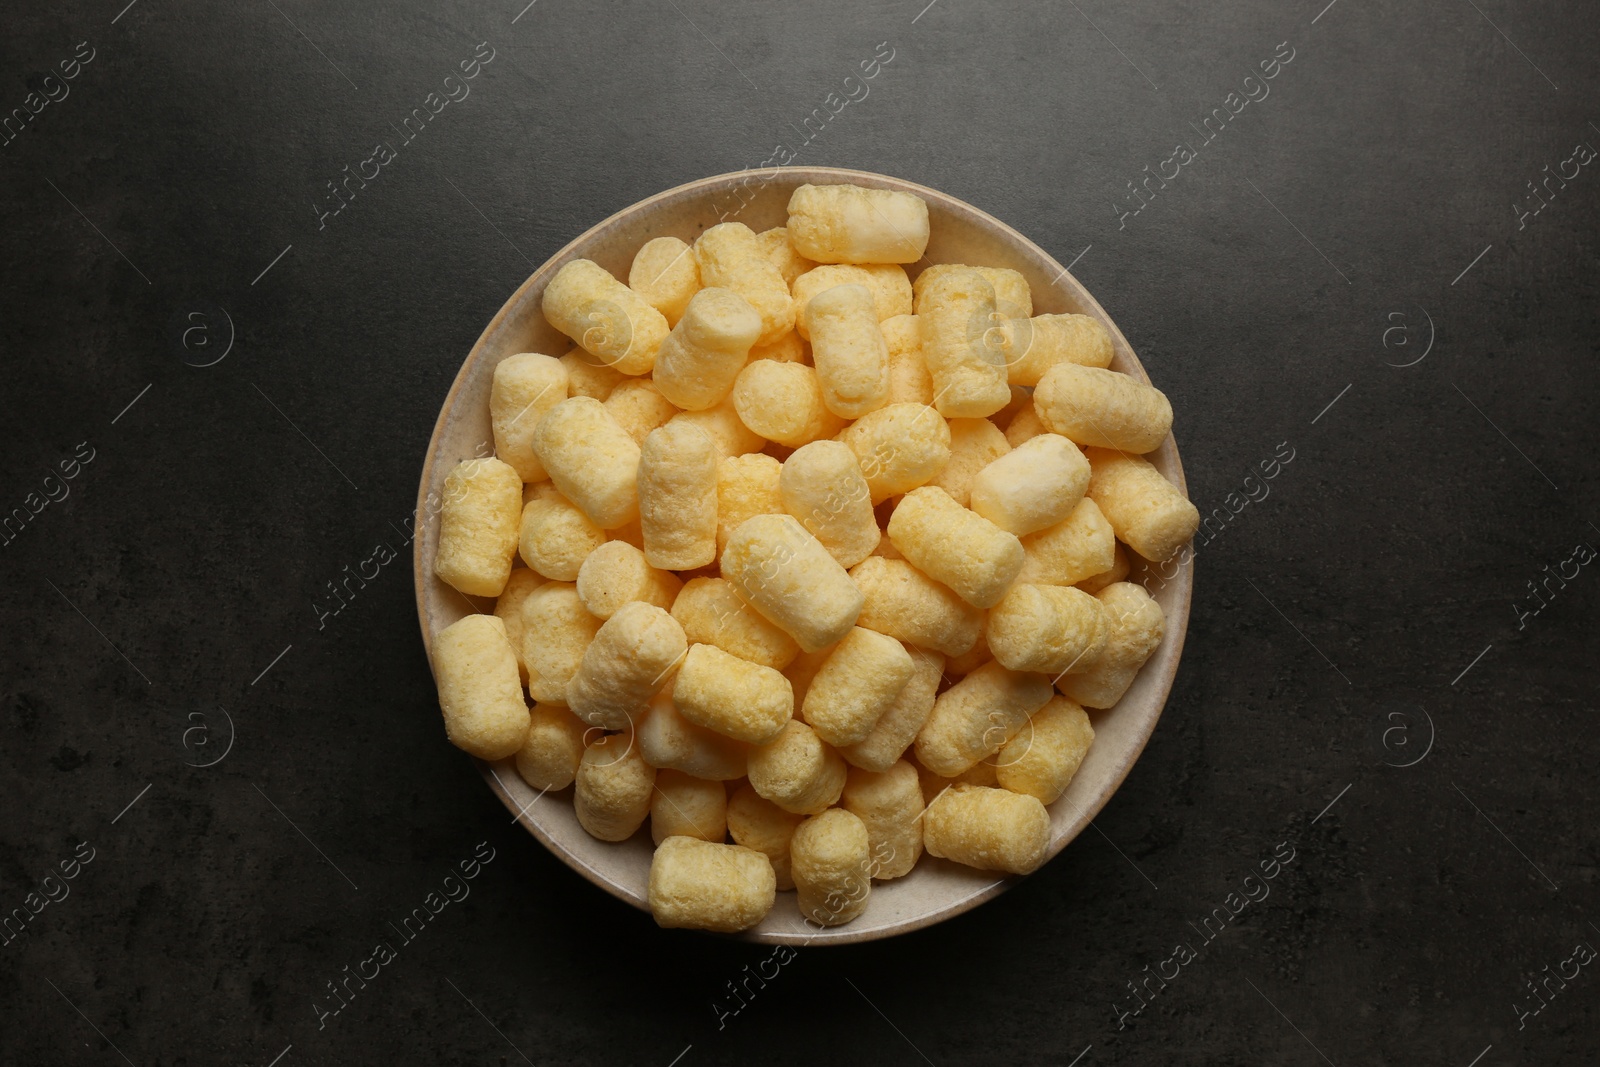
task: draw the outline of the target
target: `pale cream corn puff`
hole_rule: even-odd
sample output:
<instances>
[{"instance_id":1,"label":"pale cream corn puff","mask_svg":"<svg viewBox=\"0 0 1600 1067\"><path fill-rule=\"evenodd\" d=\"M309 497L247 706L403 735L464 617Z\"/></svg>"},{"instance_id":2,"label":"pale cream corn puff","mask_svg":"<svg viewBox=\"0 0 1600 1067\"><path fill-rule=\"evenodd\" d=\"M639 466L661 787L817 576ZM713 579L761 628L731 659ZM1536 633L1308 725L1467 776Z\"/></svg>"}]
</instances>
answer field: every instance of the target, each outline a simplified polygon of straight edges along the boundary
<instances>
[{"instance_id":1,"label":"pale cream corn puff","mask_svg":"<svg viewBox=\"0 0 1600 1067\"><path fill-rule=\"evenodd\" d=\"M929 217L926 202L911 193L849 185L816 186L807 184L796 189L789 202L787 228L789 239L800 255L819 263L915 263L923 257L929 240Z\"/></svg>"},{"instance_id":2,"label":"pale cream corn puff","mask_svg":"<svg viewBox=\"0 0 1600 1067\"><path fill-rule=\"evenodd\" d=\"M812 348L812 356L827 409L842 418L856 419L887 404L889 377L887 344L879 327L871 291L860 284L844 284L831 287L813 296L806 305L805 321Z\"/></svg>"},{"instance_id":3,"label":"pale cream corn puff","mask_svg":"<svg viewBox=\"0 0 1600 1067\"><path fill-rule=\"evenodd\" d=\"M839 441L817 441L799 448L783 462L778 489L786 511L798 520L819 541L842 567L850 568L870 556L882 537L873 510L869 487L852 450Z\"/></svg>"},{"instance_id":4,"label":"pale cream corn puff","mask_svg":"<svg viewBox=\"0 0 1600 1067\"><path fill-rule=\"evenodd\" d=\"M566 704L566 688L603 621L587 612L572 583L548 582L528 594L522 605L522 660L528 672L527 688L529 696L540 703Z\"/></svg>"},{"instance_id":5,"label":"pale cream corn puff","mask_svg":"<svg viewBox=\"0 0 1600 1067\"><path fill-rule=\"evenodd\" d=\"M588 724L612 731L631 727L636 713L661 689L670 671L684 659L688 646L681 627L664 609L641 602L628 603L600 626L566 688L566 703L578 717Z\"/></svg>"},{"instance_id":6,"label":"pale cream corn puff","mask_svg":"<svg viewBox=\"0 0 1600 1067\"><path fill-rule=\"evenodd\" d=\"M518 526L522 509L522 483L515 469L498 459L486 458L461 462L446 476L434 570L438 577L461 592L470 595L496 597L502 593L509 578L518 538Z\"/></svg>"},{"instance_id":7,"label":"pale cream corn puff","mask_svg":"<svg viewBox=\"0 0 1600 1067\"><path fill-rule=\"evenodd\" d=\"M859 625L919 647L954 656L966 654L979 639L983 627L984 613L964 601L948 587L930 578L903 559L892 559L874 555L853 567L849 573L863 595L863 604L857 621Z\"/></svg>"},{"instance_id":8,"label":"pale cream corn puff","mask_svg":"<svg viewBox=\"0 0 1600 1067\"><path fill-rule=\"evenodd\" d=\"M526 686L527 668L522 658L523 626L521 611L523 602L532 591L545 583L545 578L524 566L512 569L504 590L496 601L494 613L505 625L507 638L517 658L522 685Z\"/></svg>"},{"instance_id":9,"label":"pale cream corn puff","mask_svg":"<svg viewBox=\"0 0 1600 1067\"><path fill-rule=\"evenodd\" d=\"M989 613L986 624L986 640L997 662L1011 670L1040 672L1053 677L1092 669L1106 648L1113 624L1101 600L1074 587L1017 583Z\"/></svg>"},{"instance_id":10,"label":"pale cream corn puff","mask_svg":"<svg viewBox=\"0 0 1600 1067\"><path fill-rule=\"evenodd\" d=\"M908 492L896 507L886 530L890 539L907 561L930 577L950 587L974 608L989 608L1001 599L1024 564L1024 552L1019 539L957 503L943 490L929 485Z\"/></svg>"},{"instance_id":11,"label":"pale cream corn puff","mask_svg":"<svg viewBox=\"0 0 1600 1067\"><path fill-rule=\"evenodd\" d=\"M652 376L663 396L681 409L703 411L719 403L729 394L763 326L761 317L746 299L731 290L713 287L700 290L690 302L683 316L662 344Z\"/></svg>"},{"instance_id":12,"label":"pale cream corn puff","mask_svg":"<svg viewBox=\"0 0 1600 1067\"><path fill-rule=\"evenodd\" d=\"M576 581L584 559L606 542L606 533L589 519L587 515L548 482L530 487L529 500L523 505L519 528L519 554L529 568L546 579L568 582Z\"/></svg>"},{"instance_id":13,"label":"pale cream corn puff","mask_svg":"<svg viewBox=\"0 0 1600 1067\"><path fill-rule=\"evenodd\" d=\"M762 853L741 847L680 836L664 839L652 857L647 893L653 917L663 928L690 928L732 933L757 925L771 909L775 899L775 877L770 863Z\"/></svg>"},{"instance_id":14,"label":"pale cream corn puff","mask_svg":"<svg viewBox=\"0 0 1600 1067\"><path fill-rule=\"evenodd\" d=\"M721 782L696 778L675 770L662 770L657 772L650 814L652 840L658 846L669 837L684 836L721 844L726 836L726 789Z\"/></svg>"},{"instance_id":15,"label":"pale cream corn puff","mask_svg":"<svg viewBox=\"0 0 1600 1067\"><path fill-rule=\"evenodd\" d=\"M981 869L1018 874L1029 874L1043 862L1050 843L1049 813L1037 798L1005 789L956 784L932 802L923 817L925 847L929 854Z\"/></svg>"},{"instance_id":16,"label":"pale cream corn puff","mask_svg":"<svg viewBox=\"0 0 1600 1067\"><path fill-rule=\"evenodd\" d=\"M599 545L584 558L577 575L576 592L585 609L600 620L608 619L629 602L641 601L663 608L672 608L683 585L679 578L669 571L652 567L641 549L621 540L612 540Z\"/></svg>"},{"instance_id":17,"label":"pale cream corn puff","mask_svg":"<svg viewBox=\"0 0 1600 1067\"><path fill-rule=\"evenodd\" d=\"M843 924L857 917L865 910L871 888L871 844L866 826L858 816L841 808L834 808L809 818L796 829L790 843L791 871L796 887L799 907L803 917L824 927Z\"/></svg>"},{"instance_id":18,"label":"pale cream corn puff","mask_svg":"<svg viewBox=\"0 0 1600 1067\"><path fill-rule=\"evenodd\" d=\"M756 611L792 636L803 650L815 651L840 639L856 623L863 597L847 573L816 538L789 515L758 515L747 520L732 532L720 560L721 574Z\"/></svg>"},{"instance_id":19,"label":"pale cream corn puff","mask_svg":"<svg viewBox=\"0 0 1600 1067\"><path fill-rule=\"evenodd\" d=\"M718 554L723 552L733 529L747 519L759 514L783 514L784 510L779 489L781 462L773 457L757 453L719 459L718 468Z\"/></svg>"},{"instance_id":20,"label":"pale cream corn puff","mask_svg":"<svg viewBox=\"0 0 1600 1067\"><path fill-rule=\"evenodd\" d=\"M801 256L790 241L786 227L776 227L756 234L759 246L778 269L787 284L792 286L797 278L816 267L816 263Z\"/></svg>"},{"instance_id":21,"label":"pale cream corn puff","mask_svg":"<svg viewBox=\"0 0 1600 1067\"><path fill-rule=\"evenodd\" d=\"M691 723L678 712L669 692L662 691L652 698L639 719L635 734L645 761L659 770L677 770L694 777L717 781L729 781L744 778L747 768L748 745Z\"/></svg>"},{"instance_id":22,"label":"pale cream corn puff","mask_svg":"<svg viewBox=\"0 0 1600 1067\"><path fill-rule=\"evenodd\" d=\"M1011 395L1001 344L994 286L977 271L963 268L940 275L920 292L915 307L921 334L921 345L934 387L934 407L948 418L985 418L1007 406Z\"/></svg>"},{"instance_id":23,"label":"pale cream corn puff","mask_svg":"<svg viewBox=\"0 0 1600 1067\"><path fill-rule=\"evenodd\" d=\"M839 749L840 754L852 765L870 771L885 771L904 755L931 714L942 675L944 660L942 656L919 649L908 648L914 667L912 676L880 717L870 733L859 742Z\"/></svg>"},{"instance_id":24,"label":"pale cream corn puff","mask_svg":"<svg viewBox=\"0 0 1600 1067\"><path fill-rule=\"evenodd\" d=\"M751 430L741 421L730 397L710 408L700 411L684 411L672 417L668 424L688 424L703 430L713 441L720 460L758 451L766 444L765 440Z\"/></svg>"},{"instance_id":25,"label":"pale cream corn puff","mask_svg":"<svg viewBox=\"0 0 1600 1067\"><path fill-rule=\"evenodd\" d=\"M1109 625L1109 635L1102 652L1086 669L1057 683L1063 693L1088 707L1107 708L1115 705L1131 685L1144 663L1160 644L1164 634L1165 620L1161 607L1140 585L1117 581L1094 595L1103 606Z\"/></svg>"},{"instance_id":26,"label":"pale cream corn puff","mask_svg":"<svg viewBox=\"0 0 1600 1067\"><path fill-rule=\"evenodd\" d=\"M718 453L710 437L696 426L672 422L651 432L641 450L637 479L640 521L646 560L660 570L690 570L714 563L717 552Z\"/></svg>"},{"instance_id":27,"label":"pale cream corn puff","mask_svg":"<svg viewBox=\"0 0 1600 1067\"><path fill-rule=\"evenodd\" d=\"M670 327L675 326L682 317L691 299L701 288L698 264L690 245L676 237L662 236L646 242L635 255L629 271L628 286L664 315Z\"/></svg>"},{"instance_id":28,"label":"pale cream corn puff","mask_svg":"<svg viewBox=\"0 0 1600 1067\"><path fill-rule=\"evenodd\" d=\"M922 270L913 285L913 300L920 300L924 291L944 277L963 270L973 270L983 276L995 290L997 315L1001 321L1032 316L1031 292L1025 277L1014 269L952 263L931 264Z\"/></svg>"},{"instance_id":29,"label":"pale cream corn puff","mask_svg":"<svg viewBox=\"0 0 1600 1067\"><path fill-rule=\"evenodd\" d=\"M749 753L748 774L750 783L760 795L787 811L799 814L812 815L826 810L838 800L846 779L847 769L844 760L805 723L790 720L772 741L755 746Z\"/></svg>"},{"instance_id":30,"label":"pale cream corn puff","mask_svg":"<svg viewBox=\"0 0 1600 1067\"><path fill-rule=\"evenodd\" d=\"M855 421L837 436L855 452L875 505L892 496L898 496L927 483L939 473L951 458L951 434L947 422L934 408L920 404L904 403L885 406Z\"/></svg>"},{"instance_id":31,"label":"pale cream corn puff","mask_svg":"<svg viewBox=\"0 0 1600 1067\"><path fill-rule=\"evenodd\" d=\"M744 660L782 671L799 655L799 647L787 633L763 617L738 596L731 583L721 578L697 577L687 582L671 605L671 614L683 626L687 639L692 643L710 644Z\"/></svg>"},{"instance_id":32,"label":"pale cream corn puff","mask_svg":"<svg viewBox=\"0 0 1600 1067\"><path fill-rule=\"evenodd\" d=\"M1090 465L1080 449L1065 437L1043 433L990 463L973 475L969 503L972 510L1019 537L1049 528L1066 519L1084 495L1090 478Z\"/></svg>"},{"instance_id":33,"label":"pale cream corn puff","mask_svg":"<svg viewBox=\"0 0 1600 1067\"><path fill-rule=\"evenodd\" d=\"M607 399L616 386L630 379L613 368L596 362L596 358L580 348L574 348L559 359L568 372L568 397L583 396L602 401Z\"/></svg>"},{"instance_id":34,"label":"pale cream corn puff","mask_svg":"<svg viewBox=\"0 0 1600 1067\"><path fill-rule=\"evenodd\" d=\"M637 474L641 449L601 402L590 397L571 397L550 409L540 420L534 433L534 448L556 488L602 529L614 529L638 517Z\"/></svg>"},{"instance_id":35,"label":"pale cream corn puff","mask_svg":"<svg viewBox=\"0 0 1600 1067\"><path fill-rule=\"evenodd\" d=\"M1130 571L1130 560L1126 548L1119 541L1114 544L1113 559L1111 568L1075 583L1077 587L1091 594L1097 594L1106 587L1114 583L1123 581L1128 578Z\"/></svg>"},{"instance_id":36,"label":"pale cream corn puff","mask_svg":"<svg viewBox=\"0 0 1600 1067\"><path fill-rule=\"evenodd\" d=\"M1003 747L994 760L998 784L1005 789L1035 797L1045 804L1053 803L1065 790L1083 762L1095 734L1085 710L1072 700L1057 696L1034 714L1027 725Z\"/></svg>"},{"instance_id":37,"label":"pale cream corn puff","mask_svg":"<svg viewBox=\"0 0 1600 1067\"><path fill-rule=\"evenodd\" d=\"M728 802L726 816L730 835L737 844L760 852L767 856L774 870L777 890L789 890L795 888L790 869L789 845L795 830L806 817L784 810L758 794L747 781L735 790Z\"/></svg>"},{"instance_id":38,"label":"pale cream corn puff","mask_svg":"<svg viewBox=\"0 0 1600 1067\"><path fill-rule=\"evenodd\" d=\"M1016 581L1037 584L1075 585L1097 574L1104 573L1115 565L1116 538L1112 527L1092 498L1085 496L1062 521L1048 528L1023 536L1024 562Z\"/></svg>"},{"instance_id":39,"label":"pale cream corn puff","mask_svg":"<svg viewBox=\"0 0 1600 1067\"><path fill-rule=\"evenodd\" d=\"M572 784L585 750L586 726L565 707L552 704L536 704L531 710L529 731L525 742L515 754L515 764L518 774L531 787L542 791L561 790Z\"/></svg>"},{"instance_id":40,"label":"pale cream corn puff","mask_svg":"<svg viewBox=\"0 0 1600 1067\"><path fill-rule=\"evenodd\" d=\"M932 380L922 355L920 328L916 315L902 314L879 322L886 343L889 365L889 393L886 404L913 403L932 406L934 394Z\"/></svg>"},{"instance_id":41,"label":"pale cream corn puff","mask_svg":"<svg viewBox=\"0 0 1600 1067\"><path fill-rule=\"evenodd\" d=\"M704 231L695 242L694 249L703 285L731 290L745 299L760 315L762 326L756 344L772 343L794 328L794 306L788 285L779 269L767 255L754 232L742 223L730 222L714 226Z\"/></svg>"},{"instance_id":42,"label":"pale cream corn puff","mask_svg":"<svg viewBox=\"0 0 1600 1067\"><path fill-rule=\"evenodd\" d=\"M532 446L533 430L544 413L568 396L568 371L558 358L536 353L521 353L506 358L496 365L492 378L490 408L496 457L513 467L525 484L544 481L547 475Z\"/></svg>"},{"instance_id":43,"label":"pale cream corn puff","mask_svg":"<svg viewBox=\"0 0 1600 1067\"><path fill-rule=\"evenodd\" d=\"M680 409L664 397L652 380L632 378L618 383L602 401L615 420L636 443L642 446L646 436L653 430L669 421Z\"/></svg>"},{"instance_id":44,"label":"pale cream corn puff","mask_svg":"<svg viewBox=\"0 0 1600 1067\"><path fill-rule=\"evenodd\" d=\"M1174 556L1193 536L1199 525L1199 510L1147 460L1110 450L1092 448L1085 451L1091 466L1091 479L1087 493L1109 522L1117 538L1150 562L1162 562Z\"/></svg>"},{"instance_id":45,"label":"pale cream corn puff","mask_svg":"<svg viewBox=\"0 0 1600 1067\"><path fill-rule=\"evenodd\" d=\"M1040 381L1033 398L1039 417L1049 429L1081 445L1113 449L1134 454L1153 452L1169 434L1173 419L1172 407L1162 392L1125 374L1105 369L1062 363L1052 368Z\"/></svg>"},{"instance_id":46,"label":"pale cream corn puff","mask_svg":"<svg viewBox=\"0 0 1600 1067\"><path fill-rule=\"evenodd\" d=\"M675 679L671 697L679 712L692 723L740 741L763 745L778 736L794 715L794 698L790 682L777 670L744 660L708 643L692 645Z\"/></svg>"},{"instance_id":47,"label":"pale cream corn puff","mask_svg":"<svg viewBox=\"0 0 1600 1067\"><path fill-rule=\"evenodd\" d=\"M992 661L973 671L937 698L932 712L915 740L917 762L940 777L956 777L999 751L1053 695L1049 678L1035 673L1011 671Z\"/></svg>"},{"instance_id":48,"label":"pale cream corn puff","mask_svg":"<svg viewBox=\"0 0 1600 1067\"><path fill-rule=\"evenodd\" d=\"M506 637L504 623L494 615L468 615L440 631L434 638L432 659L447 736L454 745L481 759L496 760L512 755L524 744L529 728L529 711L521 695L516 658Z\"/></svg>"},{"instance_id":49,"label":"pale cream corn puff","mask_svg":"<svg viewBox=\"0 0 1600 1067\"><path fill-rule=\"evenodd\" d=\"M603 841L622 841L632 836L650 814L656 771L646 763L630 731L605 735L596 740L585 750L575 777L574 808L579 823L592 836Z\"/></svg>"},{"instance_id":50,"label":"pale cream corn puff","mask_svg":"<svg viewBox=\"0 0 1600 1067\"><path fill-rule=\"evenodd\" d=\"M740 373L732 393L734 407L745 426L765 439L795 449L817 440L834 436L847 425L846 421L828 410L824 402L822 388L815 368L799 362L779 362L772 359L752 359Z\"/></svg>"},{"instance_id":51,"label":"pale cream corn puff","mask_svg":"<svg viewBox=\"0 0 1600 1067\"><path fill-rule=\"evenodd\" d=\"M928 484L944 489L957 504L967 507L970 502L970 491L974 480L978 473L1007 454L1011 448L1002 431L987 418L951 418L949 422L951 441L951 459Z\"/></svg>"},{"instance_id":52,"label":"pale cream corn puff","mask_svg":"<svg viewBox=\"0 0 1600 1067\"><path fill-rule=\"evenodd\" d=\"M852 745L865 739L911 678L915 668L911 656L897 639L857 626L836 643L832 652L812 679L799 714L825 742L838 747Z\"/></svg>"},{"instance_id":53,"label":"pale cream corn puff","mask_svg":"<svg viewBox=\"0 0 1600 1067\"><path fill-rule=\"evenodd\" d=\"M909 874L923 851L922 818L924 803L916 769L910 762L899 761L884 771L876 772L853 768L849 772L840 805L861 819L868 833L871 877L880 880L889 880Z\"/></svg>"},{"instance_id":54,"label":"pale cream corn puff","mask_svg":"<svg viewBox=\"0 0 1600 1067\"><path fill-rule=\"evenodd\" d=\"M1014 385L1030 387L1037 386L1046 373L1059 363L1107 369L1113 361L1114 345L1109 333L1097 320L1082 314L1053 314L1027 318L1013 317L1006 325L1005 350L1009 381Z\"/></svg>"},{"instance_id":55,"label":"pale cream corn puff","mask_svg":"<svg viewBox=\"0 0 1600 1067\"><path fill-rule=\"evenodd\" d=\"M880 323L892 317L912 314L912 286L903 267L893 264L850 265L846 264L830 264L817 267L791 282L791 293L796 303L796 328L802 338L810 340L809 329L805 321L806 306L812 298L825 290L841 284L859 284L871 291L876 316Z\"/></svg>"},{"instance_id":56,"label":"pale cream corn puff","mask_svg":"<svg viewBox=\"0 0 1600 1067\"><path fill-rule=\"evenodd\" d=\"M541 300L542 311L550 324L572 339L599 362L622 374L635 375L649 373L669 328L666 318L643 297L590 260L580 259L566 263L547 284Z\"/></svg>"},{"instance_id":57,"label":"pale cream corn puff","mask_svg":"<svg viewBox=\"0 0 1600 1067\"><path fill-rule=\"evenodd\" d=\"M1006 425L1005 435L1008 442L1014 450L1032 438L1048 432L1039 416L1035 407L1030 403L1016 412Z\"/></svg>"}]
</instances>

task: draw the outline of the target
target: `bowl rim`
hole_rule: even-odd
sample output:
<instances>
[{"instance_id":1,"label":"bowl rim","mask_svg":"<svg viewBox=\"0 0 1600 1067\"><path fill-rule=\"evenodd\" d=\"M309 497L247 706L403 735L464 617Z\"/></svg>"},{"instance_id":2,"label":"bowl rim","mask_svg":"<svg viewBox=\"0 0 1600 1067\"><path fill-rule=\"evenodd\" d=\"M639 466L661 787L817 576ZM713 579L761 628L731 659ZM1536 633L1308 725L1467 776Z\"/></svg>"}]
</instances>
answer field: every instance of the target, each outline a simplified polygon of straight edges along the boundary
<instances>
[{"instance_id":1,"label":"bowl rim","mask_svg":"<svg viewBox=\"0 0 1600 1067\"><path fill-rule=\"evenodd\" d=\"M893 176L848 168L784 166L722 173L668 188L618 210L583 231L544 261L514 290L478 336L442 402L424 455L415 510L412 544L414 593L425 655L432 673L432 640L425 594L432 563L423 559L423 518L443 434L460 392L487 354L488 343L532 288L542 287L557 270L610 228L621 225L658 206L750 182L795 181L802 183L856 184L911 193L1014 241L1056 271L1051 286L1065 286L1071 298L1106 327L1119 354L1127 354L1131 375L1149 385L1150 379L1131 344L1095 297L1060 262L1025 235L998 218L950 194ZM1166 708L1182 657L1193 595L1193 552L1185 552L1174 580L1173 607L1166 615L1164 643L1171 641L1171 649L1162 658L1154 713L1102 790L1077 810L1069 831L1053 836L1038 872L1082 833L1116 794L1145 749ZM851 923L812 933L750 930L724 937L769 944L844 945L887 938L932 926L978 907L1027 877L996 873L999 880L966 897L894 923L851 932ZM575 871L616 898L647 913L649 906L630 896L578 854L556 841L516 803L497 775L495 764L473 757L481 776L515 821ZM1167 461L1164 473L1187 498L1187 481L1174 435L1170 432L1156 451Z\"/></svg>"}]
</instances>

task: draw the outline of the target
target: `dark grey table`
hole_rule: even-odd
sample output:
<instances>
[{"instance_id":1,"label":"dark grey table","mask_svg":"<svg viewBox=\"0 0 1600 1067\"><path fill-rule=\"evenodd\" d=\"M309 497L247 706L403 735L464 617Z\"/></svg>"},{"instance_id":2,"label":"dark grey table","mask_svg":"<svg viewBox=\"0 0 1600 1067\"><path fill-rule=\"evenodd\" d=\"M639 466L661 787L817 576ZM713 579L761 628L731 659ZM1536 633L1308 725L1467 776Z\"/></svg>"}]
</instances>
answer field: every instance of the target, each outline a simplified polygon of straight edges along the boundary
<instances>
[{"instance_id":1,"label":"dark grey table","mask_svg":"<svg viewBox=\"0 0 1600 1067\"><path fill-rule=\"evenodd\" d=\"M705 1063L1588 1064L1598 1045L1595 639L1596 271L1600 28L1589 5L1485 0L979 4L966 0L734 6L690 0L341 4L72 1L7 7L3 40L0 560L5 641L0 744L0 910L13 920L0 947L0 1061L19 1064ZM467 758L444 743L416 625L402 529L440 399L481 327L532 268L586 226L660 188L766 161L778 147L798 162L882 170L951 192L1014 224L1072 267L1115 317L1174 404L1192 495L1206 514L1186 657L1154 741L1092 831L1002 899L940 927L885 943L793 955L657 928L581 880L509 821ZM410 940L395 927L476 853L476 875ZM379 570L337 614L319 615L329 582Z\"/></svg>"}]
</instances>

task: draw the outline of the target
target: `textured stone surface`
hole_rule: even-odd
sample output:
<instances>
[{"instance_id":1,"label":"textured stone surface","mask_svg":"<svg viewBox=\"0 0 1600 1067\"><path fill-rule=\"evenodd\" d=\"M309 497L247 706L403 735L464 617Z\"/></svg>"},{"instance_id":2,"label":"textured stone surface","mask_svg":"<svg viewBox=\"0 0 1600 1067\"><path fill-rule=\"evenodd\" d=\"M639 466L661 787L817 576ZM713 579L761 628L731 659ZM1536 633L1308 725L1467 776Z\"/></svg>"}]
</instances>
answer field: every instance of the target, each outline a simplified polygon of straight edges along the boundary
<instances>
[{"instance_id":1,"label":"textured stone surface","mask_svg":"<svg viewBox=\"0 0 1600 1067\"><path fill-rule=\"evenodd\" d=\"M94 856L0 953L0 1060L23 1063L450 1063L816 1063L848 1058L889 1063L1157 1063L1443 1063L1591 1063L1600 1016L1587 970L1541 1008L1523 980L1595 944L1593 654L1599 573L1584 565L1537 615L1527 585L1600 539L1595 479L1595 244L1600 178L1588 164L1535 216L1527 185L1592 143L1600 29L1582 4L1227 3L980 5L963 0L752 7L598 3L194 6L112 2L13 12L0 45L0 113L8 114L74 53L94 56L1 153L0 512L61 493L1 547L0 912L22 907L60 862ZM1192 496L1205 515L1255 496L1202 543L1185 660L1161 727L1093 832L997 902L892 942L797 954L673 931L604 896L514 826L465 756L446 745L418 635L404 535L423 450L447 385L484 324L527 273L584 228L660 188L766 161L780 141L802 162L885 171L961 196L1038 240L1096 293L1173 403ZM495 57L405 145L396 128L482 41ZM1196 129L1261 60L1294 57L1208 144ZM1137 216L1126 183L1162 169L1180 139L1197 153ZM325 183L357 171L381 141L395 154L339 214ZM1141 1012L1126 984L1156 971L1181 943L1197 954ZM1211 943L1195 928L1231 894L1264 888ZM326 984L348 968L373 974L337 1015ZM76 453L94 456L63 484L45 476ZM890 52L865 89L845 78ZM1276 478L1245 481L1277 455Z\"/></svg>"}]
</instances>

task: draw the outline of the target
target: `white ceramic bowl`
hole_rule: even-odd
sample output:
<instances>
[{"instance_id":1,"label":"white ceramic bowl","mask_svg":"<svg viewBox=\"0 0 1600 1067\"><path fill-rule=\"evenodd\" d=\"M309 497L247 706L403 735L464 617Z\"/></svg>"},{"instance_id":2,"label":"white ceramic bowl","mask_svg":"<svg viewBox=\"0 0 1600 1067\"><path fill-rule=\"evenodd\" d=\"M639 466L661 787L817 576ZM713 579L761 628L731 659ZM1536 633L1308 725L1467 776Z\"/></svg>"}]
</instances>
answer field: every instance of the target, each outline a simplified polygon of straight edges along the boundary
<instances>
[{"instance_id":1,"label":"white ceramic bowl","mask_svg":"<svg viewBox=\"0 0 1600 1067\"><path fill-rule=\"evenodd\" d=\"M692 243L701 231L721 221L741 221L757 231L784 224L789 195L801 184L854 184L912 192L928 202L932 233L925 260L907 269L912 275L930 263L954 262L1015 268L1028 278L1036 314L1076 312L1094 316L1108 328L1116 346L1113 368L1149 381L1127 341L1097 302L1057 261L1012 228L960 200L909 182L873 173L831 168L784 168L711 177L668 190L620 211L575 239L532 274L492 319L469 354L445 399L425 459L418 499L414 562L415 587L423 639L431 654L432 635L471 611L493 611L489 601L472 602L436 578L432 566L438 534L438 516L426 502L441 497L444 478L457 462L492 449L488 401L493 369L502 358L525 351L564 354L572 343L547 323L539 310L544 286L559 268L575 258L591 259L625 280L636 249L651 238L670 234ZM1053 857L1082 831L1123 781L1156 725L1174 679L1185 635L1192 590L1192 563L1154 593L1166 616L1166 637L1116 708L1092 714L1096 740L1066 793L1050 806ZM761 924L739 936L766 943L840 944L881 938L931 925L998 896L1015 880L924 855L911 875L873 886L865 914L847 924L817 932L802 923L793 891L779 893L776 906ZM647 826L625 843L606 843L588 836L575 819L570 789L542 797L520 780L510 759L479 767L492 790L533 836L597 885L636 907L648 910L646 887L652 847ZM1150 459L1182 490L1185 482L1175 442L1170 436Z\"/></svg>"}]
</instances>

